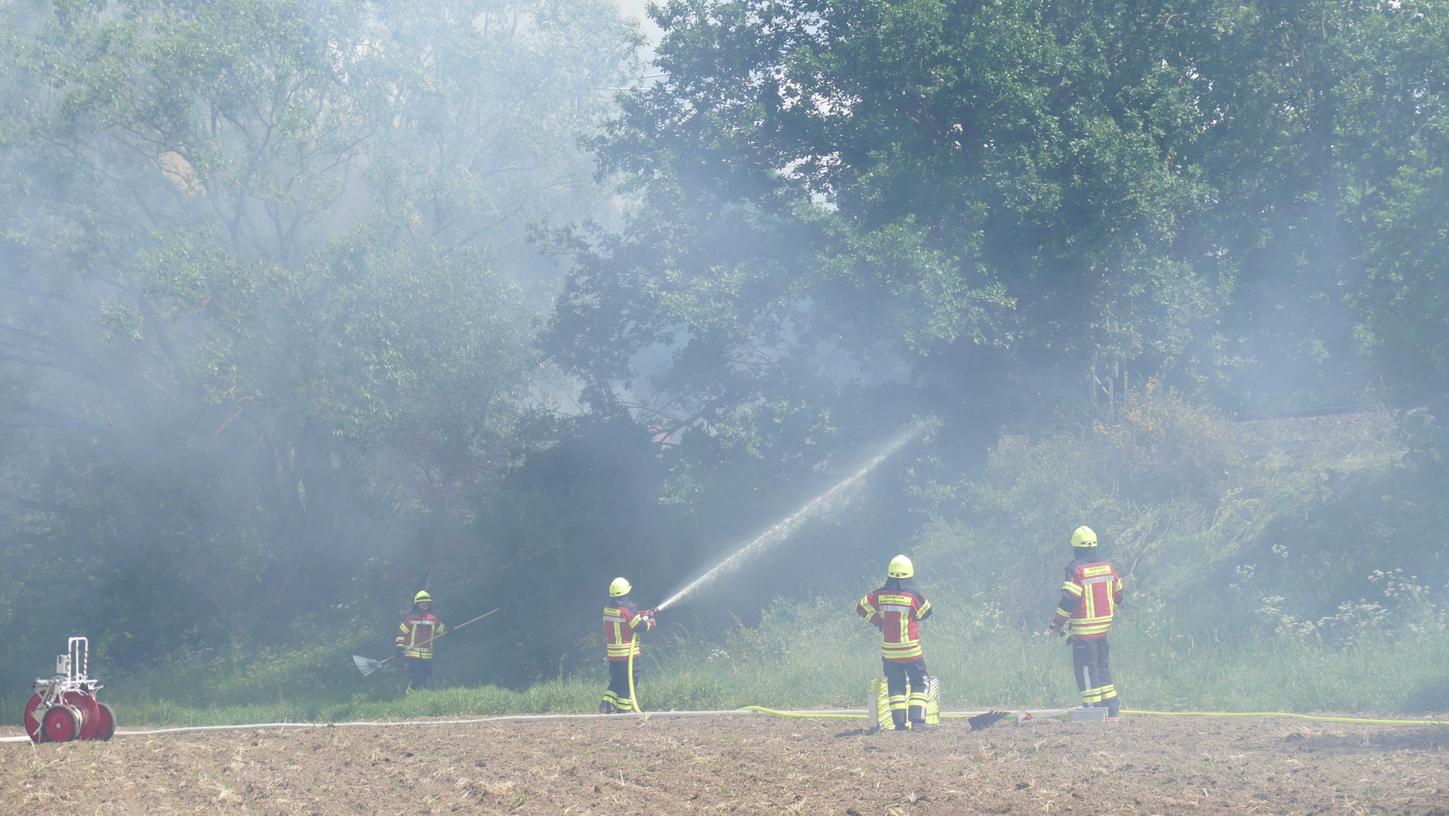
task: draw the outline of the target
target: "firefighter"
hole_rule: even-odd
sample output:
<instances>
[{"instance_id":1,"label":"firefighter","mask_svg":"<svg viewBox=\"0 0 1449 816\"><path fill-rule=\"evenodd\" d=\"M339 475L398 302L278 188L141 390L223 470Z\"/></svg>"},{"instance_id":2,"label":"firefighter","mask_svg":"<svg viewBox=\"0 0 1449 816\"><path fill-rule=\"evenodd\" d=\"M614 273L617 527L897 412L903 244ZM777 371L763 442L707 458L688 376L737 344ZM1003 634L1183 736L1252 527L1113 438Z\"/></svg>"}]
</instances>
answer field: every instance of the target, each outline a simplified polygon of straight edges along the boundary
<instances>
[{"instance_id":1,"label":"firefighter","mask_svg":"<svg viewBox=\"0 0 1449 816\"><path fill-rule=\"evenodd\" d=\"M427 688L431 679L433 652L432 640L443 635L446 631L444 624L432 611L432 598L426 590L420 590L414 596L412 609L404 616L395 639L396 652L406 663L409 679L408 690Z\"/></svg>"},{"instance_id":2,"label":"firefighter","mask_svg":"<svg viewBox=\"0 0 1449 816\"><path fill-rule=\"evenodd\" d=\"M1122 601L1124 585L1112 564L1099 556L1097 534L1088 526L1078 526L1071 536L1072 561L1066 567L1060 600L1050 629L1056 634L1067 636L1071 646L1074 672L1084 707L1106 707L1109 721L1119 720L1120 700L1111 676L1108 636L1116 608Z\"/></svg>"},{"instance_id":3,"label":"firefighter","mask_svg":"<svg viewBox=\"0 0 1449 816\"><path fill-rule=\"evenodd\" d=\"M919 622L929 617L932 611L932 605L913 584L914 568L911 560L904 554L897 554L888 564L887 579L882 587L868 594L858 602L857 611L865 620L881 629L883 666L887 682L892 722L896 730L906 729L908 720L912 730L926 729L927 691L927 673L919 631Z\"/></svg>"},{"instance_id":4,"label":"firefighter","mask_svg":"<svg viewBox=\"0 0 1449 816\"><path fill-rule=\"evenodd\" d=\"M600 713L633 712L639 709L632 690L638 675L634 665L641 654L640 640L638 631L641 627L647 631L654 628L656 610L640 610L628 596L632 588L628 580L619 576L609 584L609 598L603 609L603 625L606 654L611 679L600 704Z\"/></svg>"}]
</instances>

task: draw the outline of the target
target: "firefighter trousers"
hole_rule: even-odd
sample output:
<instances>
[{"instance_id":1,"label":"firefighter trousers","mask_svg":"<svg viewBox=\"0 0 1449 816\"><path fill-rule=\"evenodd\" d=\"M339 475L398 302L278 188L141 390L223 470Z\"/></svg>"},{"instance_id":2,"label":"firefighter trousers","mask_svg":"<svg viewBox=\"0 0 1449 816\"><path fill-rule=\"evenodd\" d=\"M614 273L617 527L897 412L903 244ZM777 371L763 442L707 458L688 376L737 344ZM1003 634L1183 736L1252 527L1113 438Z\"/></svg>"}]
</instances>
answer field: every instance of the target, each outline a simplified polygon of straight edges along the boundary
<instances>
[{"instance_id":1,"label":"firefighter trousers","mask_svg":"<svg viewBox=\"0 0 1449 816\"><path fill-rule=\"evenodd\" d=\"M913 727L924 727L927 701L926 666L923 659L908 663L899 663L883 659L883 667L888 689L892 721L895 729L900 730L905 728L908 716Z\"/></svg>"},{"instance_id":2,"label":"firefighter trousers","mask_svg":"<svg viewBox=\"0 0 1449 816\"><path fill-rule=\"evenodd\" d=\"M631 695L629 675L630 662L622 661L608 661L610 677L609 684L602 697L601 710L605 713L637 711L637 706ZM639 659L637 656L633 661L634 675L634 684L637 689L640 674Z\"/></svg>"},{"instance_id":3,"label":"firefighter trousers","mask_svg":"<svg viewBox=\"0 0 1449 816\"><path fill-rule=\"evenodd\" d=\"M405 660L409 678L408 690L421 689L428 687L432 672L432 659L409 658Z\"/></svg>"},{"instance_id":4,"label":"firefighter trousers","mask_svg":"<svg viewBox=\"0 0 1449 816\"><path fill-rule=\"evenodd\" d=\"M1099 638L1085 639L1073 637L1071 644L1074 674L1084 706L1108 708L1108 716L1115 717L1119 715L1120 701L1112 679L1110 664L1110 650L1107 635Z\"/></svg>"}]
</instances>

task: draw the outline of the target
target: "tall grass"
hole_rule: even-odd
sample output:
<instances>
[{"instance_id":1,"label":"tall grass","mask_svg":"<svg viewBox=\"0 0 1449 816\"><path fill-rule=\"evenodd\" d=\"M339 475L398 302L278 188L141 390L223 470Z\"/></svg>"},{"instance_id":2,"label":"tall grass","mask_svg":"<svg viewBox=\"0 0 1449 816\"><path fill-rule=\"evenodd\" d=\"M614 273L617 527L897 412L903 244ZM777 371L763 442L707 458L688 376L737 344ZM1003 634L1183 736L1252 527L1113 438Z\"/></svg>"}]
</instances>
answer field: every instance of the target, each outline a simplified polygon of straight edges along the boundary
<instances>
[{"instance_id":1,"label":"tall grass","mask_svg":"<svg viewBox=\"0 0 1449 816\"><path fill-rule=\"evenodd\" d=\"M1157 639L1124 621L1112 637L1115 681L1128 708L1190 710L1371 712L1388 714L1449 711L1449 640L1438 633L1421 632L1338 647L1284 635L1246 642ZM880 673L877 633L836 600L776 605L760 627L739 628L716 644L693 643L653 650L640 665L639 696L646 710L731 709L753 704L777 708L864 707L870 680ZM281 722L318 722L595 711L606 678L602 665L572 677L541 682L521 691L491 687L448 688L403 694L396 674L378 676L373 690L344 698L301 691L273 701L240 705L200 704L183 696L159 698L130 688L108 696L126 727L139 724L190 725ZM1067 645L1056 638L998 628L986 630L961 625L970 611L942 597L937 600L941 612L924 626L928 667L942 682L943 703L950 709L1065 707L1077 702Z\"/></svg>"},{"instance_id":2,"label":"tall grass","mask_svg":"<svg viewBox=\"0 0 1449 816\"><path fill-rule=\"evenodd\" d=\"M926 624L926 658L949 706L1057 707L1077 701L1065 645L1040 633L1055 603L1070 530L1080 522L1093 524L1128 581L1128 602L1112 635L1115 681L1129 708L1406 712L1449 711L1449 602L1449 557L1440 543L1449 515L1446 486L1405 466L1391 423L1379 416L1232 425L1151 386L1129 398L1117 421L1087 430L1001 440L981 474L961 484L923 487L931 517L910 549L938 614ZM347 651L367 636L347 631L308 647L182 655L165 668L117 681L110 697L125 723L185 724L594 711L606 678L602 662L524 689L454 688L404 695L396 673L363 679L353 670ZM759 623L710 638L655 636L641 667L640 695L646 710L769 707L859 707L880 668L875 631L854 616L851 597L777 603ZM5 718L18 723L23 695L0 700Z\"/></svg>"}]
</instances>

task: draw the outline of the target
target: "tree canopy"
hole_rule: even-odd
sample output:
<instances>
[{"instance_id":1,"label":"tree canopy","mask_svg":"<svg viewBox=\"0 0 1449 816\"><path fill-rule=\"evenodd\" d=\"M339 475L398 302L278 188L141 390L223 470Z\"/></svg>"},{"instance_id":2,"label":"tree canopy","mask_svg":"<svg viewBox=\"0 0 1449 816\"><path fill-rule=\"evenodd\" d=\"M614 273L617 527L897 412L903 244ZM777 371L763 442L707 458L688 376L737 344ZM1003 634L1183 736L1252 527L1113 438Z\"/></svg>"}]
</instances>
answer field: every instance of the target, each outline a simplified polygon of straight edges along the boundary
<instances>
[{"instance_id":1,"label":"tree canopy","mask_svg":"<svg viewBox=\"0 0 1449 816\"><path fill-rule=\"evenodd\" d=\"M423 6L386 0L27 0L0 8L0 476L0 622L47 610L86 625L108 661L134 667L181 650L358 636L423 585L478 603L526 584L557 602L507 626L513 668L479 667L477 678L522 680L556 670L609 577L625 571L663 592L827 485L872 445L921 416L940 419L927 455L896 467L845 526L805 532L833 548L839 572L867 553L963 522L941 497L983 466L1000 436L1104 423L1148 381L1222 415L1379 404L1400 412L1424 463L1442 462L1449 397L1445 258L1449 256L1449 5L1423 0L1279 3L1193 0L1159 3L938 0L672 0L655 7L657 75L643 76L639 33L607 0L448 0ZM811 561L782 554L778 568L747 575L746 607L800 590ZM57 632L36 628L4 648L26 662L53 651Z\"/></svg>"}]
</instances>

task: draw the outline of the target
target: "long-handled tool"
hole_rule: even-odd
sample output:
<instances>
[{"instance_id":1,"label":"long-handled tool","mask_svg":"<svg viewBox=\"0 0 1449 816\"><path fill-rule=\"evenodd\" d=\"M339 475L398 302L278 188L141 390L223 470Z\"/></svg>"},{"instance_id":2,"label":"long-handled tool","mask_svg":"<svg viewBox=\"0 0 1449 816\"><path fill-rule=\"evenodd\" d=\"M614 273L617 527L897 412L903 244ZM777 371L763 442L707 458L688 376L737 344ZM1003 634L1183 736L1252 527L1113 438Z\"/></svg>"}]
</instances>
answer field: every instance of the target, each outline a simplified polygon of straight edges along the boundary
<instances>
[{"instance_id":1,"label":"long-handled tool","mask_svg":"<svg viewBox=\"0 0 1449 816\"><path fill-rule=\"evenodd\" d=\"M396 659L397 655L381 660L377 660L353 654L354 663L363 676L368 676L381 670L387 664ZM430 638L417 646L419 647L427 645L434 641L477 621L492 615L500 610L495 608L447 630L442 634Z\"/></svg>"}]
</instances>

